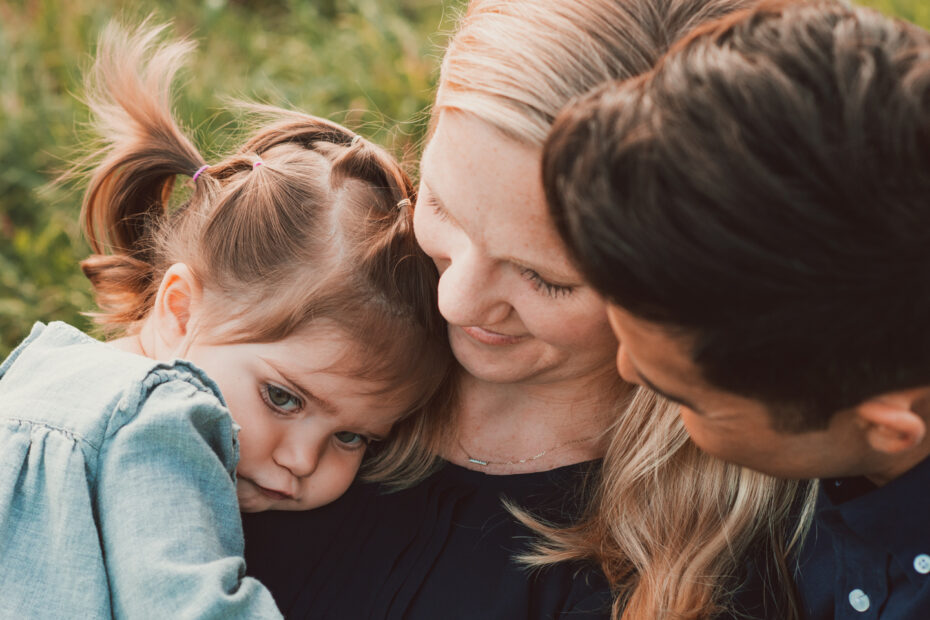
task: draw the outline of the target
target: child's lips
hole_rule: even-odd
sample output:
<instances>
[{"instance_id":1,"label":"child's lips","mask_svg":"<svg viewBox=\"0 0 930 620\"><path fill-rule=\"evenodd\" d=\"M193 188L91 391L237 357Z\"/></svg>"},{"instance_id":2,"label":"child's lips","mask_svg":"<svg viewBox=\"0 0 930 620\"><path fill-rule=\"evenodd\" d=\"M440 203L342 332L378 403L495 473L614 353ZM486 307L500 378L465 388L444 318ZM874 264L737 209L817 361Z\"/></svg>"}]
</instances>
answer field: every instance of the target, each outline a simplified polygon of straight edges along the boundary
<instances>
[{"instance_id":1,"label":"child's lips","mask_svg":"<svg viewBox=\"0 0 930 620\"><path fill-rule=\"evenodd\" d=\"M254 481L249 481L264 495L272 499L277 500L294 499L292 494L268 488L266 488Z\"/></svg>"}]
</instances>

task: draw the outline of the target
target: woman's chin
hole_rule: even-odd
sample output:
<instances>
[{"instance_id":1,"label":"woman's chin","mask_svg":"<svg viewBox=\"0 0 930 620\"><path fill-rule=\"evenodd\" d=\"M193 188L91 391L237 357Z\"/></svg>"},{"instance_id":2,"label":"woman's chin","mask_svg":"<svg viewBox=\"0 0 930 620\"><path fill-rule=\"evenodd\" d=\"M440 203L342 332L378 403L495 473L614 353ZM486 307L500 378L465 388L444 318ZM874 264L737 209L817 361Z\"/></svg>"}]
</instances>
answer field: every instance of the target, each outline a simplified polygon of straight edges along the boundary
<instances>
[{"instance_id":1,"label":"woman's chin","mask_svg":"<svg viewBox=\"0 0 930 620\"><path fill-rule=\"evenodd\" d=\"M490 346L476 341L459 328L450 330L450 344L455 358L468 373L477 379L491 383L518 383L538 375L541 370L538 365L541 358L534 351L534 340L523 340L518 343L504 346Z\"/></svg>"}]
</instances>

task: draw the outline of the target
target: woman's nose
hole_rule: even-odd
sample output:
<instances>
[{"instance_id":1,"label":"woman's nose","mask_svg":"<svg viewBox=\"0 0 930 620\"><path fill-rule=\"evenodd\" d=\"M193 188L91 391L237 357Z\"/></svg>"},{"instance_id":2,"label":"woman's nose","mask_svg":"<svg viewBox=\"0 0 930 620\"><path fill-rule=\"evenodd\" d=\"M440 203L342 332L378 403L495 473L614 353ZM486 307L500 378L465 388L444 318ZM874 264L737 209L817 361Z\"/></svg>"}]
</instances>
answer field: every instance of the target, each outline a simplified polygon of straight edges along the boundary
<instances>
[{"instance_id":1,"label":"woman's nose","mask_svg":"<svg viewBox=\"0 0 930 620\"><path fill-rule=\"evenodd\" d=\"M438 292L438 301L440 312L450 324L464 326L489 326L504 320L511 311L511 307L500 281L499 266L492 260L470 248L451 254L440 276Z\"/></svg>"},{"instance_id":2,"label":"woman's nose","mask_svg":"<svg viewBox=\"0 0 930 620\"><path fill-rule=\"evenodd\" d=\"M291 432L284 436L274 451L273 458L278 465L287 469L296 477L301 478L309 476L316 470L322 450L320 438L308 437L306 433Z\"/></svg>"}]
</instances>

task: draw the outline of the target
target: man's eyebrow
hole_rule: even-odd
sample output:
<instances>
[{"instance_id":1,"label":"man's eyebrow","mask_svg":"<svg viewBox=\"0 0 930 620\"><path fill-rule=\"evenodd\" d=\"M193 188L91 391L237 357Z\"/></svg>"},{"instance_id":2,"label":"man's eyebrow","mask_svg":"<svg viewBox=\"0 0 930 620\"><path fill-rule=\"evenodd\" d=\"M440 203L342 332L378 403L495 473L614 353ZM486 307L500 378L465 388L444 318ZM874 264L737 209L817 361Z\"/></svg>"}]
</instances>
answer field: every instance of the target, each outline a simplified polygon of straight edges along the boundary
<instances>
[{"instance_id":1,"label":"man's eyebrow","mask_svg":"<svg viewBox=\"0 0 930 620\"><path fill-rule=\"evenodd\" d=\"M681 397L675 396L657 387L637 369L637 374L639 378L649 389L668 400L679 404L688 408L696 413L700 413L698 409Z\"/></svg>"}]
</instances>

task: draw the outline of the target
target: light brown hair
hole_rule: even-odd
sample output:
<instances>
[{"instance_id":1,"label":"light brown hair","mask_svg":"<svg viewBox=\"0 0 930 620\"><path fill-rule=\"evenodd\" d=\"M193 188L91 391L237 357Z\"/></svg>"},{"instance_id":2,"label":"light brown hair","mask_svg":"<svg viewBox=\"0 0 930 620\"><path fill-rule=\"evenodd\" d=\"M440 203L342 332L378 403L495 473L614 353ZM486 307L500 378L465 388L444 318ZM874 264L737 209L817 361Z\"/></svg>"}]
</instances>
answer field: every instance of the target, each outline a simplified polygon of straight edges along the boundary
<instances>
[{"instance_id":1,"label":"light brown hair","mask_svg":"<svg viewBox=\"0 0 930 620\"><path fill-rule=\"evenodd\" d=\"M87 81L87 96L94 126L104 145L87 160L93 163L82 214L85 233L95 254L82 262L82 269L91 282L100 309L95 320L110 331L135 332L150 310L161 279L170 264L185 262L203 286L212 321L227 342L275 342L314 322L327 320L357 343L365 361L351 372L408 390L414 407L422 406L448 373L451 357L435 299L437 276L433 263L417 246L412 232L411 202L416 198L409 178L387 152L333 122L296 112L260 107L267 121L236 152L209 167L171 115L171 82L193 45L185 40L159 44L164 28L145 23L132 33L113 23L101 35L95 63ZM197 175L188 198L175 208L170 201L177 177Z\"/></svg>"},{"instance_id":2,"label":"light brown hair","mask_svg":"<svg viewBox=\"0 0 930 620\"><path fill-rule=\"evenodd\" d=\"M743 572L750 552L770 565L770 594L778 617L791 618L796 610L785 548L792 541L787 513L794 504L805 507L797 483L777 480L718 461L702 453L688 438L675 406L642 388L614 403L617 421L610 431L609 446L582 520L574 524L545 524L515 510L543 538L523 561L538 568L557 561L593 561L604 570L614 591L613 618L707 618L729 606L729 596ZM606 81L625 79L649 71L673 43L699 25L753 4L750 0L472 0L444 56L433 119L448 109L470 114L497 129L502 137L541 149L555 117L569 102ZM453 425L454 406L406 425L394 448L420 467L407 469L408 482L434 464L444 436ZM617 394L630 394L618 378Z\"/></svg>"}]
</instances>

